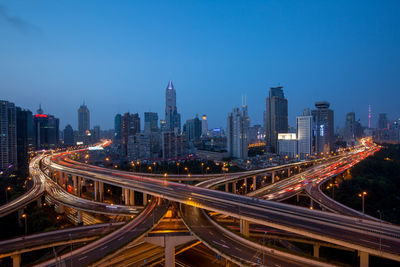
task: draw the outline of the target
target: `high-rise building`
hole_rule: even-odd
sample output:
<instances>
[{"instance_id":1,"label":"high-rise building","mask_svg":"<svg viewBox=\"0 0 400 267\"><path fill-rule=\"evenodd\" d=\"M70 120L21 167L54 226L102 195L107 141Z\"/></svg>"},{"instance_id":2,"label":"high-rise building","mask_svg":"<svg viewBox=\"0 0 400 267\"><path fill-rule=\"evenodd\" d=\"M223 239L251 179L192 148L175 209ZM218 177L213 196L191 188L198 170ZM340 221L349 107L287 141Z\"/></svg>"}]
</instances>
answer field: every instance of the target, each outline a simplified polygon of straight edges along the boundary
<instances>
[{"instance_id":1,"label":"high-rise building","mask_svg":"<svg viewBox=\"0 0 400 267\"><path fill-rule=\"evenodd\" d=\"M296 120L297 136L297 152L299 156L300 159L306 159L308 155L312 155L313 125L313 119L310 113L310 109L307 109L303 111L303 115L301 116L297 116Z\"/></svg>"},{"instance_id":2,"label":"high-rise building","mask_svg":"<svg viewBox=\"0 0 400 267\"><path fill-rule=\"evenodd\" d=\"M17 152L18 170L28 174L29 158L29 153L34 150L33 124L33 116L31 110L24 110L19 107L16 107L16 112L17 134Z\"/></svg>"},{"instance_id":3,"label":"high-rise building","mask_svg":"<svg viewBox=\"0 0 400 267\"><path fill-rule=\"evenodd\" d=\"M39 150L39 149L43 149L54 148L58 145L59 139L59 119L54 117L53 115L44 114L42 108L41 110L41 106L37 112L38 114L34 115L34 132L35 148Z\"/></svg>"},{"instance_id":4,"label":"high-rise building","mask_svg":"<svg viewBox=\"0 0 400 267\"><path fill-rule=\"evenodd\" d=\"M201 135L203 136L207 136L208 134L208 124L207 117L204 113L201 118Z\"/></svg>"},{"instance_id":5,"label":"high-rise building","mask_svg":"<svg viewBox=\"0 0 400 267\"><path fill-rule=\"evenodd\" d=\"M313 122L313 135L314 137L313 141L314 145L314 153L326 153L331 151L334 147L334 114L333 110L329 109L330 105L329 102L321 101L323 102L316 102L315 104L316 110L312 110Z\"/></svg>"},{"instance_id":6,"label":"high-rise building","mask_svg":"<svg viewBox=\"0 0 400 267\"><path fill-rule=\"evenodd\" d=\"M152 132L157 132L159 131L158 126L158 114L155 112L145 112L144 115L144 133L148 134Z\"/></svg>"},{"instance_id":7,"label":"high-rise building","mask_svg":"<svg viewBox=\"0 0 400 267\"><path fill-rule=\"evenodd\" d=\"M151 134L139 133L134 134L136 135L130 135L128 138L127 153L129 161L130 160L146 159L150 159L151 157Z\"/></svg>"},{"instance_id":8,"label":"high-rise building","mask_svg":"<svg viewBox=\"0 0 400 267\"><path fill-rule=\"evenodd\" d=\"M254 125L250 127L249 128L248 139L248 143L251 144L262 142L264 141L265 137L265 131L261 125Z\"/></svg>"},{"instance_id":9,"label":"high-rise building","mask_svg":"<svg viewBox=\"0 0 400 267\"><path fill-rule=\"evenodd\" d=\"M186 139L184 135L173 133L175 132L163 132L161 136L162 156L163 160L171 159L175 159L186 156L187 152L186 147Z\"/></svg>"},{"instance_id":10,"label":"high-rise building","mask_svg":"<svg viewBox=\"0 0 400 267\"><path fill-rule=\"evenodd\" d=\"M269 97L266 98L266 115L265 120L266 138L266 142L267 150L271 152L276 152L277 144L277 139L278 133L288 133L288 100L284 97L283 86L279 86L277 87L271 87L269 93Z\"/></svg>"},{"instance_id":11,"label":"high-rise building","mask_svg":"<svg viewBox=\"0 0 400 267\"><path fill-rule=\"evenodd\" d=\"M344 135L345 139L349 140L353 140L357 137L355 136L356 132L356 123L355 114L354 112L350 112L346 114L345 127Z\"/></svg>"},{"instance_id":12,"label":"high-rise building","mask_svg":"<svg viewBox=\"0 0 400 267\"><path fill-rule=\"evenodd\" d=\"M378 124L378 129L387 129L388 127L388 123L387 114L385 113L381 113L380 115L379 113Z\"/></svg>"},{"instance_id":13,"label":"high-rise building","mask_svg":"<svg viewBox=\"0 0 400 267\"><path fill-rule=\"evenodd\" d=\"M100 138L100 134L101 130L99 125L97 125L93 127L92 133L91 138L92 136L92 142L99 142Z\"/></svg>"},{"instance_id":14,"label":"high-rise building","mask_svg":"<svg viewBox=\"0 0 400 267\"><path fill-rule=\"evenodd\" d=\"M250 123L250 119L249 119L246 105L243 105L241 110L238 108L234 108L232 112L228 114L227 125L227 143L228 155L231 157L243 159L247 159L248 155L248 131Z\"/></svg>"},{"instance_id":15,"label":"high-rise building","mask_svg":"<svg viewBox=\"0 0 400 267\"><path fill-rule=\"evenodd\" d=\"M129 112L124 114L121 118L121 144L122 154L123 156L127 156L127 150L128 138L130 135L134 135L138 133L140 133L140 118L138 113L132 114L131 115Z\"/></svg>"},{"instance_id":16,"label":"high-rise building","mask_svg":"<svg viewBox=\"0 0 400 267\"><path fill-rule=\"evenodd\" d=\"M166 130L168 131L172 131L176 133L180 133L181 131L181 117L179 113L178 112L176 104L176 92L172 83L172 81L169 81L169 83L166 89L166 103L165 112Z\"/></svg>"},{"instance_id":17,"label":"high-rise building","mask_svg":"<svg viewBox=\"0 0 400 267\"><path fill-rule=\"evenodd\" d=\"M85 104L83 103L78 110L78 132L80 141L82 141L86 143L87 140L85 140L88 133L87 131L90 131L90 114L89 110Z\"/></svg>"},{"instance_id":18,"label":"high-rise building","mask_svg":"<svg viewBox=\"0 0 400 267\"><path fill-rule=\"evenodd\" d=\"M0 100L0 171L13 170L17 168L17 140L16 109L14 103L8 102L9 101Z\"/></svg>"},{"instance_id":19,"label":"high-rise building","mask_svg":"<svg viewBox=\"0 0 400 267\"><path fill-rule=\"evenodd\" d=\"M296 134L294 133L278 133L278 154L282 156L287 156L291 158L296 158L298 152L297 151L297 141Z\"/></svg>"},{"instance_id":20,"label":"high-rise building","mask_svg":"<svg viewBox=\"0 0 400 267\"><path fill-rule=\"evenodd\" d=\"M198 117L197 114L196 117L194 119L190 119L186 121L185 128L185 132L187 141L192 142L196 142L200 141L201 134L202 128L202 123Z\"/></svg>"},{"instance_id":21,"label":"high-rise building","mask_svg":"<svg viewBox=\"0 0 400 267\"><path fill-rule=\"evenodd\" d=\"M116 114L115 118L114 119L114 141L116 144L120 144L121 140L121 114Z\"/></svg>"},{"instance_id":22,"label":"high-rise building","mask_svg":"<svg viewBox=\"0 0 400 267\"><path fill-rule=\"evenodd\" d=\"M68 124L63 131L64 135L64 145L69 146L71 146L75 144L74 141L74 132L72 126Z\"/></svg>"}]
</instances>

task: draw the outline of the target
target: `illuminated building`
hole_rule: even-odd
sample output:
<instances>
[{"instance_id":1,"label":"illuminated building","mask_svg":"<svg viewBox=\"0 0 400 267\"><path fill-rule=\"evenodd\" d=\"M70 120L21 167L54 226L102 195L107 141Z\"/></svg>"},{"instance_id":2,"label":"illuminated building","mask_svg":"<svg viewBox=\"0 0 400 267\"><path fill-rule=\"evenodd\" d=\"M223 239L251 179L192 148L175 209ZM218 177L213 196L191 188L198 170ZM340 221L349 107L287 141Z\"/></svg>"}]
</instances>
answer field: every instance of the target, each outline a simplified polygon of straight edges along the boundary
<instances>
[{"instance_id":1,"label":"illuminated building","mask_svg":"<svg viewBox=\"0 0 400 267\"><path fill-rule=\"evenodd\" d=\"M8 102L9 101L0 100L0 170L4 171L8 169L16 169L17 165L17 144L16 121L16 109L14 103Z\"/></svg>"},{"instance_id":2,"label":"illuminated building","mask_svg":"<svg viewBox=\"0 0 400 267\"><path fill-rule=\"evenodd\" d=\"M37 150L43 149L54 148L58 145L59 139L59 119L51 115L43 114L43 109L42 111L41 106L37 112L38 114L34 115L34 134L35 146Z\"/></svg>"},{"instance_id":3,"label":"illuminated building","mask_svg":"<svg viewBox=\"0 0 400 267\"><path fill-rule=\"evenodd\" d=\"M234 108L232 112L228 114L227 125L227 145L228 155L231 157L243 159L247 159L248 155L248 129L250 124L250 120L248 116L247 110L247 106L243 105L241 110L238 108Z\"/></svg>"},{"instance_id":4,"label":"illuminated building","mask_svg":"<svg viewBox=\"0 0 400 267\"><path fill-rule=\"evenodd\" d=\"M83 103L78 110L78 129L79 141L83 141L85 144L88 143L87 133L90 129L90 114L89 110L85 104Z\"/></svg>"},{"instance_id":5,"label":"illuminated building","mask_svg":"<svg viewBox=\"0 0 400 267\"><path fill-rule=\"evenodd\" d=\"M313 130L313 119L308 108L303 112L303 116L297 116L296 120L297 138L297 152L299 155L300 159L306 159L307 155L311 155L312 153Z\"/></svg>"},{"instance_id":6,"label":"illuminated building","mask_svg":"<svg viewBox=\"0 0 400 267\"><path fill-rule=\"evenodd\" d=\"M165 113L166 131L171 131L176 133L180 133L181 129L181 117L179 113L178 112L176 104L176 92L173 85L172 81L169 81L169 83L166 89L166 102Z\"/></svg>"},{"instance_id":7,"label":"illuminated building","mask_svg":"<svg viewBox=\"0 0 400 267\"><path fill-rule=\"evenodd\" d=\"M323 101L321 102L316 102L315 104L316 110L312 110L313 124L313 140L314 152L319 154L324 153L330 152L333 148L334 142L334 114L333 110L329 109L330 103Z\"/></svg>"},{"instance_id":8,"label":"illuminated building","mask_svg":"<svg viewBox=\"0 0 400 267\"><path fill-rule=\"evenodd\" d=\"M279 133L278 136L278 154L282 156L287 156L291 158L295 158L297 154L297 141L296 134L294 133Z\"/></svg>"}]
</instances>

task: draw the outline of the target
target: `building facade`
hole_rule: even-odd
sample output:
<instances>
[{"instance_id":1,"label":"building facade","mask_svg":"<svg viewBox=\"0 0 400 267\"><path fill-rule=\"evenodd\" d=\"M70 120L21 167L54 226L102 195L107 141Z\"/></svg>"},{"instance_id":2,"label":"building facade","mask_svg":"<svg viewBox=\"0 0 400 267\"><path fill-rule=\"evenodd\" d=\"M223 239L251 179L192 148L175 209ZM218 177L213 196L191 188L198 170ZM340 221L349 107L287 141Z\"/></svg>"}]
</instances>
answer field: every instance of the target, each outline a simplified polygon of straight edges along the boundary
<instances>
[{"instance_id":1,"label":"building facade","mask_svg":"<svg viewBox=\"0 0 400 267\"><path fill-rule=\"evenodd\" d=\"M89 110L85 104L84 103L79 107L78 112L78 129L79 141L81 141L85 143L87 143L87 139L88 131L90 131L90 114Z\"/></svg>"},{"instance_id":2,"label":"building facade","mask_svg":"<svg viewBox=\"0 0 400 267\"><path fill-rule=\"evenodd\" d=\"M208 134L208 124L207 117L204 113L201 118L201 135L203 136L207 136Z\"/></svg>"},{"instance_id":3,"label":"building facade","mask_svg":"<svg viewBox=\"0 0 400 267\"><path fill-rule=\"evenodd\" d=\"M247 110L247 106L243 105L241 110L238 108L234 108L232 112L228 114L227 125L227 144L228 156L243 159L247 159L248 155L248 131L250 123L250 119L249 119Z\"/></svg>"},{"instance_id":4,"label":"building facade","mask_svg":"<svg viewBox=\"0 0 400 267\"><path fill-rule=\"evenodd\" d=\"M330 152L334 147L334 114L333 110L329 109L330 105L327 101L323 101L321 102L316 102L315 104L316 110L312 110L313 124L313 142L314 152L319 154L324 153Z\"/></svg>"},{"instance_id":5,"label":"building facade","mask_svg":"<svg viewBox=\"0 0 400 267\"><path fill-rule=\"evenodd\" d=\"M166 89L166 99L165 114L165 118L166 126L165 124L166 131L171 131L176 133L180 133L181 131L181 117L178 111L176 103L176 92L173 85L172 81L169 81L169 83Z\"/></svg>"},{"instance_id":6,"label":"building facade","mask_svg":"<svg viewBox=\"0 0 400 267\"><path fill-rule=\"evenodd\" d=\"M132 114L131 115L129 112L124 114L121 118L121 148L122 156L127 156L128 137L132 135L137 135L135 134L140 133L140 118L138 113Z\"/></svg>"},{"instance_id":7,"label":"building facade","mask_svg":"<svg viewBox=\"0 0 400 267\"><path fill-rule=\"evenodd\" d=\"M163 160L174 159L180 158L185 156L187 155L186 144L186 140L185 136L180 134L176 134L175 132L163 132L161 136L161 138L162 156Z\"/></svg>"},{"instance_id":8,"label":"building facade","mask_svg":"<svg viewBox=\"0 0 400 267\"><path fill-rule=\"evenodd\" d=\"M277 141L278 133L288 133L288 100L285 98L282 85L277 87L271 87L269 93L269 97L266 98L265 131L266 129L266 141L267 151L272 152L277 152Z\"/></svg>"},{"instance_id":9,"label":"building facade","mask_svg":"<svg viewBox=\"0 0 400 267\"><path fill-rule=\"evenodd\" d=\"M43 149L56 148L59 142L59 119L52 116L54 115L44 114L42 109L40 107L35 116L34 114L34 132L35 148L38 150Z\"/></svg>"},{"instance_id":10,"label":"building facade","mask_svg":"<svg viewBox=\"0 0 400 267\"><path fill-rule=\"evenodd\" d=\"M310 155L312 154L313 134L313 118L308 109L308 111L303 112L303 116L297 116L296 120L297 138L297 152L299 156L300 159L305 159Z\"/></svg>"},{"instance_id":11,"label":"building facade","mask_svg":"<svg viewBox=\"0 0 400 267\"><path fill-rule=\"evenodd\" d=\"M75 144L74 139L74 131L71 125L67 124L63 131L64 135L64 145L67 146L73 146Z\"/></svg>"},{"instance_id":12,"label":"building facade","mask_svg":"<svg viewBox=\"0 0 400 267\"><path fill-rule=\"evenodd\" d=\"M17 140L16 109L15 104L7 101L0 100L0 171L13 170L17 168Z\"/></svg>"},{"instance_id":13,"label":"building facade","mask_svg":"<svg viewBox=\"0 0 400 267\"><path fill-rule=\"evenodd\" d=\"M154 112L145 112L144 115L144 132L147 134L154 132L158 132L159 131L158 124L158 114Z\"/></svg>"},{"instance_id":14,"label":"building facade","mask_svg":"<svg viewBox=\"0 0 400 267\"><path fill-rule=\"evenodd\" d=\"M298 153L297 150L297 138L295 133L279 133L278 136L278 154L282 156L287 156L291 158L297 158Z\"/></svg>"}]
</instances>

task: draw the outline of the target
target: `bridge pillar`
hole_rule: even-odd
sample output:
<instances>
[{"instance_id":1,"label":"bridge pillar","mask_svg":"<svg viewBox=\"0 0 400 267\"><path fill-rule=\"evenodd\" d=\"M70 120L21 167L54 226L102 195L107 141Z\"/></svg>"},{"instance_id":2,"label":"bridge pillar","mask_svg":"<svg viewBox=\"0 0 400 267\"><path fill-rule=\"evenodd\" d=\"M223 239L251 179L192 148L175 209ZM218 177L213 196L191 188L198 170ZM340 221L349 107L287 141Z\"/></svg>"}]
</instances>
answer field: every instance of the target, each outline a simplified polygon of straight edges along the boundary
<instances>
[{"instance_id":1,"label":"bridge pillar","mask_svg":"<svg viewBox=\"0 0 400 267\"><path fill-rule=\"evenodd\" d=\"M241 219L240 220L240 233L246 237L250 236L249 235L249 222L245 220Z\"/></svg>"},{"instance_id":2,"label":"bridge pillar","mask_svg":"<svg viewBox=\"0 0 400 267\"><path fill-rule=\"evenodd\" d=\"M130 204L128 205L133 206L135 205L135 197L134 190L130 190L129 197L130 195L130 202L129 200Z\"/></svg>"},{"instance_id":3,"label":"bridge pillar","mask_svg":"<svg viewBox=\"0 0 400 267\"><path fill-rule=\"evenodd\" d=\"M130 202L129 204L130 198L130 193L129 189L125 188L124 187L125 199L125 205L129 206Z\"/></svg>"},{"instance_id":4,"label":"bridge pillar","mask_svg":"<svg viewBox=\"0 0 400 267\"><path fill-rule=\"evenodd\" d=\"M82 216L82 215L81 211L77 211L77 217L78 225L83 225Z\"/></svg>"},{"instance_id":5,"label":"bridge pillar","mask_svg":"<svg viewBox=\"0 0 400 267\"><path fill-rule=\"evenodd\" d=\"M290 177L291 170L290 166L287 170L287 177Z\"/></svg>"},{"instance_id":6,"label":"bridge pillar","mask_svg":"<svg viewBox=\"0 0 400 267\"><path fill-rule=\"evenodd\" d=\"M72 176L73 184L74 194L77 195L78 193L77 178L77 176L73 175Z\"/></svg>"},{"instance_id":7,"label":"bridge pillar","mask_svg":"<svg viewBox=\"0 0 400 267\"><path fill-rule=\"evenodd\" d=\"M313 200L314 199L310 198L310 209L313 209Z\"/></svg>"},{"instance_id":8,"label":"bridge pillar","mask_svg":"<svg viewBox=\"0 0 400 267\"><path fill-rule=\"evenodd\" d=\"M236 189L237 191L236 186L236 181L233 181L232 184L232 193L236 194Z\"/></svg>"},{"instance_id":9,"label":"bridge pillar","mask_svg":"<svg viewBox=\"0 0 400 267\"><path fill-rule=\"evenodd\" d=\"M13 255L11 256L13 264L13 267L20 267L21 263L21 254L15 254L17 255Z\"/></svg>"},{"instance_id":10,"label":"bridge pillar","mask_svg":"<svg viewBox=\"0 0 400 267\"><path fill-rule=\"evenodd\" d=\"M256 178L258 177L254 176L253 179L253 190L254 192L257 188L257 179Z\"/></svg>"},{"instance_id":11,"label":"bridge pillar","mask_svg":"<svg viewBox=\"0 0 400 267\"><path fill-rule=\"evenodd\" d=\"M83 177L77 177L78 179L78 196L81 197L82 195L82 188L84 180Z\"/></svg>"},{"instance_id":12,"label":"bridge pillar","mask_svg":"<svg viewBox=\"0 0 400 267\"><path fill-rule=\"evenodd\" d=\"M225 185L225 192L229 192L229 185L227 182Z\"/></svg>"},{"instance_id":13,"label":"bridge pillar","mask_svg":"<svg viewBox=\"0 0 400 267\"><path fill-rule=\"evenodd\" d=\"M94 200L97 201L98 201L98 193L99 189L98 186L99 188L99 183L98 181L94 181Z\"/></svg>"},{"instance_id":14,"label":"bridge pillar","mask_svg":"<svg viewBox=\"0 0 400 267\"><path fill-rule=\"evenodd\" d=\"M358 252L360 260L360 267L368 267L369 265L369 254L367 252L359 251Z\"/></svg>"},{"instance_id":15,"label":"bridge pillar","mask_svg":"<svg viewBox=\"0 0 400 267\"><path fill-rule=\"evenodd\" d=\"M318 244L314 244L313 247L313 256L317 258L319 258L319 254L320 244L316 243Z\"/></svg>"},{"instance_id":16,"label":"bridge pillar","mask_svg":"<svg viewBox=\"0 0 400 267\"><path fill-rule=\"evenodd\" d=\"M296 196L296 201L299 202L299 199L300 193L297 193Z\"/></svg>"},{"instance_id":17,"label":"bridge pillar","mask_svg":"<svg viewBox=\"0 0 400 267\"><path fill-rule=\"evenodd\" d=\"M143 206L146 206L147 204L147 194L145 193L143 193Z\"/></svg>"},{"instance_id":18,"label":"bridge pillar","mask_svg":"<svg viewBox=\"0 0 400 267\"><path fill-rule=\"evenodd\" d=\"M104 201L104 183L102 182L98 182L99 186L99 201L102 202Z\"/></svg>"},{"instance_id":19,"label":"bridge pillar","mask_svg":"<svg viewBox=\"0 0 400 267\"><path fill-rule=\"evenodd\" d=\"M164 247L165 259L165 266L168 267L174 267L175 265L175 247L186 243L195 240L195 236L158 236L154 237L145 237L143 241L163 247Z\"/></svg>"},{"instance_id":20,"label":"bridge pillar","mask_svg":"<svg viewBox=\"0 0 400 267\"><path fill-rule=\"evenodd\" d=\"M271 176L272 178L271 183L273 184L275 181L275 177L276 173L277 172L273 171Z\"/></svg>"},{"instance_id":21,"label":"bridge pillar","mask_svg":"<svg viewBox=\"0 0 400 267\"><path fill-rule=\"evenodd\" d=\"M24 209L19 209L18 212L18 226L21 227L23 226L22 221L22 214L24 213Z\"/></svg>"}]
</instances>

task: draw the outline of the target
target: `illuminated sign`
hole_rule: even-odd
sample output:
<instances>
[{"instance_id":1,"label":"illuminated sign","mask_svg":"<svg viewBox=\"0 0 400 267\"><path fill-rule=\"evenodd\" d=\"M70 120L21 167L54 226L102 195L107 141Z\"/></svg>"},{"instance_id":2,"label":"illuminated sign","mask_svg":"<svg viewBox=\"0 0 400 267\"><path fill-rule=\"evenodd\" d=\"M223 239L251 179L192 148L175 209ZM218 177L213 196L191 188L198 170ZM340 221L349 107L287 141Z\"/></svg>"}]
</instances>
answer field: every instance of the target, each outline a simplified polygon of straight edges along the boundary
<instances>
[{"instance_id":1,"label":"illuminated sign","mask_svg":"<svg viewBox=\"0 0 400 267\"><path fill-rule=\"evenodd\" d=\"M296 140L296 134L294 133L278 133L278 140Z\"/></svg>"},{"instance_id":2,"label":"illuminated sign","mask_svg":"<svg viewBox=\"0 0 400 267\"><path fill-rule=\"evenodd\" d=\"M36 114L35 117L38 118L46 118L49 116L45 114Z\"/></svg>"}]
</instances>

